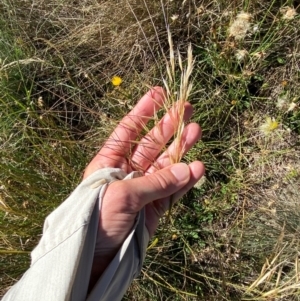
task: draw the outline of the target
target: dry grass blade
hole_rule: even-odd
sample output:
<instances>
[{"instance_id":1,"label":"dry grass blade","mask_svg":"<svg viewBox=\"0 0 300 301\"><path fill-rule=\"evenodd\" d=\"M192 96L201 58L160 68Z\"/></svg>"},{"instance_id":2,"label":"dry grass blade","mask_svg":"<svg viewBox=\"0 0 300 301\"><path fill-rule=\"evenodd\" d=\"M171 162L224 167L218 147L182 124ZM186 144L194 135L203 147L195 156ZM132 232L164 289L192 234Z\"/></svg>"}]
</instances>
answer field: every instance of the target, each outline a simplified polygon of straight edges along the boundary
<instances>
[{"instance_id":1,"label":"dry grass blade","mask_svg":"<svg viewBox=\"0 0 300 301\"><path fill-rule=\"evenodd\" d=\"M185 151L185 145L183 142L183 133L185 124L184 119L185 102L188 101L189 96L192 89L192 83L190 79L193 69L194 63L191 44L189 44L187 52L187 64L186 68L183 68L182 58L179 50L177 51L180 76L179 88L176 78L176 64L174 46L170 28L167 27L169 50L169 61L166 60L166 67L168 78L163 80L164 86L166 90L166 94L164 104L166 112L171 108L172 111L171 116L175 130L174 139L174 151L168 155L172 164L179 163L181 160ZM165 225L170 221L171 211L175 200L171 197L167 221Z\"/></svg>"},{"instance_id":2,"label":"dry grass blade","mask_svg":"<svg viewBox=\"0 0 300 301\"><path fill-rule=\"evenodd\" d=\"M259 276L245 291L246 295L250 294L251 295L256 297L244 300L269 300L269 298L275 298L280 296L281 298L294 295L294 294L300 287L299 279L298 262L298 258L297 256L294 263L284 260L280 260L280 257L284 250L284 249L288 247L286 243L278 252L270 262L267 258L265 263L262 268ZM284 271L288 265L294 268L288 273L284 272Z\"/></svg>"},{"instance_id":3,"label":"dry grass blade","mask_svg":"<svg viewBox=\"0 0 300 301\"><path fill-rule=\"evenodd\" d=\"M170 160L173 164L181 161L184 151L184 145L182 145L182 136L184 128L184 105L186 101L188 101L189 96L192 89L192 84L190 80L191 75L193 70L194 63L191 44L189 44L187 52L187 65L185 69L183 67L182 59L181 55L179 51L177 52L178 56L178 63L180 70L180 76L179 89L176 79L176 64L174 47L171 33L169 26L167 29L168 34L169 52L169 61L166 61L166 67L168 79L163 79L164 86L166 90L165 105L166 110L173 107L173 115L175 130L174 140L175 146L175 150L170 156Z\"/></svg>"},{"instance_id":4,"label":"dry grass blade","mask_svg":"<svg viewBox=\"0 0 300 301\"><path fill-rule=\"evenodd\" d=\"M9 62L11 63L4 64L0 67L0 71L3 71L9 68L20 65L27 65L33 63L46 63L46 61L38 58L30 58L26 59L22 59L17 61ZM0 62L1 64L1 60Z\"/></svg>"},{"instance_id":5,"label":"dry grass blade","mask_svg":"<svg viewBox=\"0 0 300 301\"><path fill-rule=\"evenodd\" d=\"M257 287L266 280L268 280L271 274L272 276L273 274L281 264L280 263L274 266L275 263L280 255L283 251L286 246L280 250L272 260L270 264L268 259L266 259L266 263L263 265L259 278L250 285L248 289L249 291L256 287Z\"/></svg>"}]
</instances>

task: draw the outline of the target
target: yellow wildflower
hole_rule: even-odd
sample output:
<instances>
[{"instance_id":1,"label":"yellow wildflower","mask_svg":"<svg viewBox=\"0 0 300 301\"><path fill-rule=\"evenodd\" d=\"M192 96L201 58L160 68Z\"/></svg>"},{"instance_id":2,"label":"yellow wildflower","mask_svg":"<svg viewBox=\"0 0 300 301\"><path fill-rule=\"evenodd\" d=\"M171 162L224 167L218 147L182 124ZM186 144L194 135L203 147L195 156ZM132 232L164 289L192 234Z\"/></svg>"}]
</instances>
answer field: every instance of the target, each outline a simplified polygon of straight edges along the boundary
<instances>
[{"instance_id":1,"label":"yellow wildflower","mask_svg":"<svg viewBox=\"0 0 300 301\"><path fill-rule=\"evenodd\" d=\"M112 80L111 81L114 86L120 86L123 81L121 77L117 76L113 76Z\"/></svg>"},{"instance_id":2,"label":"yellow wildflower","mask_svg":"<svg viewBox=\"0 0 300 301\"><path fill-rule=\"evenodd\" d=\"M172 240L175 240L179 237L175 234L172 235Z\"/></svg>"},{"instance_id":3,"label":"yellow wildflower","mask_svg":"<svg viewBox=\"0 0 300 301\"><path fill-rule=\"evenodd\" d=\"M260 130L263 134L267 135L271 133L273 131L278 128L279 124L278 121L275 120L275 118L267 117L266 120L267 121L260 126Z\"/></svg>"}]
</instances>

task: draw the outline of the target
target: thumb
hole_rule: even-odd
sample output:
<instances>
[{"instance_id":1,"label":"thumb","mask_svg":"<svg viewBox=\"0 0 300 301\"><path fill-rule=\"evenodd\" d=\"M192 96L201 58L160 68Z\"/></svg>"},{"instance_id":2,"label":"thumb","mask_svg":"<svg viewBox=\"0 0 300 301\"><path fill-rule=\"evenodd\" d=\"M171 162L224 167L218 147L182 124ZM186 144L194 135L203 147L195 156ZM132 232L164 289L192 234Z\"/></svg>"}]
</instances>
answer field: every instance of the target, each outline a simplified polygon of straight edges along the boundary
<instances>
[{"instance_id":1,"label":"thumb","mask_svg":"<svg viewBox=\"0 0 300 301\"><path fill-rule=\"evenodd\" d=\"M124 181L122 182L127 185L127 188L130 192L131 196L138 201L138 210L139 210L149 203L153 201L171 196L185 186L189 182L190 176L190 170L187 164L182 163L178 163L168 167L146 176L141 177L128 180L128 182Z\"/></svg>"}]
</instances>

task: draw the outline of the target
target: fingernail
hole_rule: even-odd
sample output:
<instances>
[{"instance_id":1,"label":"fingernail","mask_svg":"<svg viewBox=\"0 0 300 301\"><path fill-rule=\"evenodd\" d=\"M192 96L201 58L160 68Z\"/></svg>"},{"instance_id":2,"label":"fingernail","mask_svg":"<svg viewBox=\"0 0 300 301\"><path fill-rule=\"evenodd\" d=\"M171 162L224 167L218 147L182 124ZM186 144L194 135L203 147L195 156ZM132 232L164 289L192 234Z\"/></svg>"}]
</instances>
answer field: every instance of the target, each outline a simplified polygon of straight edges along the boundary
<instances>
[{"instance_id":1,"label":"fingernail","mask_svg":"<svg viewBox=\"0 0 300 301\"><path fill-rule=\"evenodd\" d=\"M188 182L190 177L190 172L189 168L186 164L182 163L178 163L178 164L173 165L170 170L171 170L172 174L173 174L180 184L184 184Z\"/></svg>"}]
</instances>

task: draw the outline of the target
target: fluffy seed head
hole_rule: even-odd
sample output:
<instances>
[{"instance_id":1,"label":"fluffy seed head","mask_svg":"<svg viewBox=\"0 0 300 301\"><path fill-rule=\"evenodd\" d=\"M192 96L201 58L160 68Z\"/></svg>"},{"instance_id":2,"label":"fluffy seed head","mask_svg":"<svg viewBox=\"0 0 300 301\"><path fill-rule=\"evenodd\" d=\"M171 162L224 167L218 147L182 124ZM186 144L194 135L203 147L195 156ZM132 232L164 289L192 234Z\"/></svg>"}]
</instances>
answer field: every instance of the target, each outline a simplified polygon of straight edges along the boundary
<instances>
[{"instance_id":1,"label":"fluffy seed head","mask_svg":"<svg viewBox=\"0 0 300 301\"><path fill-rule=\"evenodd\" d=\"M244 38L245 38L246 35L250 28L250 25L251 15L247 13L243 12L239 13L234 21L229 28L229 36L235 38L236 40L240 40Z\"/></svg>"},{"instance_id":2,"label":"fluffy seed head","mask_svg":"<svg viewBox=\"0 0 300 301\"><path fill-rule=\"evenodd\" d=\"M276 106L280 109L286 109L286 108L288 104L287 97L286 95L282 95L278 97Z\"/></svg>"},{"instance_id":3,"label":"fluffy seed head","mask_svg":"<svg viewBox=\"0 0 300 301\"><path fill-rule=\"evenodd\" d=\"M290 20L294 19L297 14L296 10L292 7L287 7L289 6L281 8L280 12L282 13L282 19L286 20Z\"/></svg>"},{"instance_id":4,"label":"fluffy seed head","mask_svg":"<svg viewBox=\"0 0 300 301\"><path fill-rule=\"evenodd\" d=\"M237 50L235 54L236 59L241 62L242 60L243 62L246 58L248 54L247 50L241 49L243 50Z\"/></svg>"},{"instance_id":5,"label":"fluffy seed head","mask_svg":"<svg viewBox=\"0 0 300 301\"><path fill-rule=\"evenodd\" d=\"M260 126L260 130L263 134L267 136L268 135L272 132L278 128L279 124L276 120L275 118L267 117L265 123L264 123Z\"/></svg>"}]
</instances>

